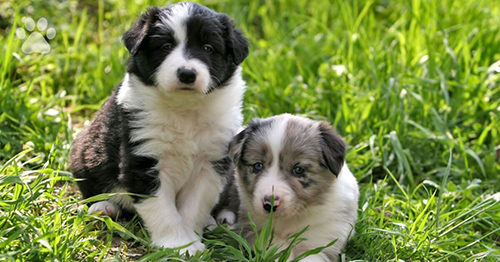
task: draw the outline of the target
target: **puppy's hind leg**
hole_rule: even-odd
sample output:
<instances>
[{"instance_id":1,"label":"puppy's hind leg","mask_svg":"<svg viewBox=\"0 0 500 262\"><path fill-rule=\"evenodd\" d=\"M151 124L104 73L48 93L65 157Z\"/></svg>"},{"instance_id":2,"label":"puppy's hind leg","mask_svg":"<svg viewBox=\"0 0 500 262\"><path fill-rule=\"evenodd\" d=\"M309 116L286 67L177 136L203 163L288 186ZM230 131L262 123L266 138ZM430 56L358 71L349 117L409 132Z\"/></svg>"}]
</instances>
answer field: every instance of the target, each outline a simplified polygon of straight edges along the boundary
<instances>
[{"instance_id":1,"label":"puppy's hind leg","mask_svg":"<svg viewBox=\"0 0 500 262\"><path fill-rule=\"evenodd\" d=\"M120 207L115 203L111 201L107 200L103 201L97 202L91 205L88 210L88 214L92 214L97 213L100 215L104 216L108 216L114 219L116 219L119 215L120 211Z\"/></svg>"},{"instance_id":2,"label":"puppy's hind leg","mask_svg":"<svg viewBox=\"0 0 500 262\"><path fill-rule=\"evenodd\" d=\"M118 195L113 195L107 200L93 203L88 210L88 214L97 213L102 216L108 216L116 220L120 217L125 218L131 218L135 213L133 205L133 200L131 196L127 195L125 190L116 187L111 191L114 193L118 193Z\"/></svg>"}]
</instances>

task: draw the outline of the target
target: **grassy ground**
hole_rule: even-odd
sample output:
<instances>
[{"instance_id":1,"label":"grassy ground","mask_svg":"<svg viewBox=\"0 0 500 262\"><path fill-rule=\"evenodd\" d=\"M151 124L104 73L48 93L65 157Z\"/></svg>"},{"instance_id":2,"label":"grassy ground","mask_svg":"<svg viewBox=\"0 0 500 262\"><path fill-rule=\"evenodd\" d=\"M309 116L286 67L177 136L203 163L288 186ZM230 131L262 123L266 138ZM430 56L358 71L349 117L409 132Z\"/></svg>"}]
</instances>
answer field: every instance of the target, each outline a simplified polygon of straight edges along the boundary
<instances>
[{"instance_id":1,"label":"grassy ground","mask_svg":"<svg viewBox=\"0 0 500 262\"><path fill-rule=\"evenodd\" d=\"M248 83L244 109L245 120L287 112L330 121L349 143L348 163L360 182L361 193L357 231L342 258L349 260L385 261L499 261L500 253L500 7L497 1L444 0L440 1L332 1L326 0L262 1L254 0L238 1L222 0L203 3L235 18L251 40L251 54L244 64L244 77ZM146 5L162 5L164 1L45 1L9 0L0 3L0 260L36 261L41 260L153 260L177 257L176 252L149 247L146 233L136 219L128 222L88 216L68 172L67 155L74 134L89 120L124 74L124 64L129 54L119 39ZM238 238L220 228L205 237L210 250L186 260L273 261L271 252L258 249L254 257L244 258L245 244L236 242ZM25 17L45 18L56 31L55 39L50 40L51 52L47 54L26 54L22 52L23 41L15 35L15 28L24 28Z\"/></svg>"}]
</instances>

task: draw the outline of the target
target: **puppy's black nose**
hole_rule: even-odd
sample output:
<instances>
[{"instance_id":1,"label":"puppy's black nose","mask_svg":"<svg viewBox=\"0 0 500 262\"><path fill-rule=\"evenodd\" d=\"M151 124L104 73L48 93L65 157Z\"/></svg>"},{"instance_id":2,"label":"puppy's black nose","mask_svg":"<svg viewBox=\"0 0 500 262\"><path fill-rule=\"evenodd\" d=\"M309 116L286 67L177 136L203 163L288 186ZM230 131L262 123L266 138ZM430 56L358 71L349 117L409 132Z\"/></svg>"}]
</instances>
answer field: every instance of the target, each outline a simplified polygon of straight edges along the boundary
<instances>
[{"instance_id":1,"label":"puppy's black nose","mask_svg":"<svg viewBox=\"0 0 500 262\"><path fill-rule=\"evenodd\" d=\"M196 78L196 70L192 69L187 69L184 67L182 67L178 69L177 74L179 81L185 84L191 84L195 82Z\"/></svg>"},{"instance_id":2,"label":"puppy's black nose","mask_svg":"<svg viewBox=\"0 0 500 262\"><path fill-rule=\"evenodd\" d=\"M264 196L263 207L267 212L271 212L271 208L272 209L274 213L280 205L280 199L278 196L274 196L274 202L272 205L271 196Z\"/></svg>"}]
</instances>

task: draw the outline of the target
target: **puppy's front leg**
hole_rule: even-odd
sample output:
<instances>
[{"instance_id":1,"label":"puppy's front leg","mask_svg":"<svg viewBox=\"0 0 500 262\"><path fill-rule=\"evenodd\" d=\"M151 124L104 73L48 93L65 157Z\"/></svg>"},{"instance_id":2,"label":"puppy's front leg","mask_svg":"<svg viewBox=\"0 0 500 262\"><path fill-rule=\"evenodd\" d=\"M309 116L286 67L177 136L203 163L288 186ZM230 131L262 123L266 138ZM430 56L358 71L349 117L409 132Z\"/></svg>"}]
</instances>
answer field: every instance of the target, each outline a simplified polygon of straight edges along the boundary
<instances>
[{"instance_id":1,"label":"puppy's front leg","mask_svg":"<svg viewBox=\"0 0 500 262\"><path fill-rule=\"evenodd\" d=\"M168 248L175 248L192 243L191 245L180 250L182 254L188 252L192 255L198 251L202 251L206 248L201 242L199 237L195 233L192 228L188 227L179 213L176 206L175 190L172 185L174 184L169 182L164 177L160 176L160 185L154 196L156 197L147 198L133 205L143 220L147 229L150 234L151 241L153 245Z\"/></svg>"},{"instance_id":2,"label":"puppy's front leg","mask_svg":"<svg viewBox=\"0 0 500 262\"><path fill-rule=\"evenodd\" d=\"M222 178L209 164L203 166L203 167L195 179L194 179L180 191L177 197L177 204L179 211L187 226L193 229L201 235L203 232L203 228L208 225L211 216L210 214L211 210L215 205L222 187Z\"/></svg>"}]
</instances>

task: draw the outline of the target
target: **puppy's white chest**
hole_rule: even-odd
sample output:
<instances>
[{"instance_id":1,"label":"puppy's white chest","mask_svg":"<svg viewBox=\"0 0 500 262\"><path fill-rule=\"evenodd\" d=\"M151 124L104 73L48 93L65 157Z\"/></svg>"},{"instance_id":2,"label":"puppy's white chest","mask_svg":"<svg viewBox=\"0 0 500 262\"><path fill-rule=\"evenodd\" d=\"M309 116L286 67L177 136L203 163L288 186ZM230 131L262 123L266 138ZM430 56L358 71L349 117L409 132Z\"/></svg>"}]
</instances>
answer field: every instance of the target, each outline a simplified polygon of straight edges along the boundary
<instances>
[{"instance_id":1,"label":"puppy's white chest","mask_svg":"<svg viewBox=\"0 0 500 262\"><path fill-rule=\"evenodd\" d=\"M226 146L225 144L229 138L224 137L227 127L220 126L216 123L208 123L202 120L196 111L191 114L180 114L156 112L151 112L145 117L133 124L141 127L135 130L131 134L132 141L142 142L136 149L136 154L152 157L156 159L170 158L176 156L186 158L198 156L203 156L209 159L218 155L223 154L222 149Z\"/></svg>"},{"instance_id":2,"label":"puppy's white chest","mask_svg":"<svg viewBox=\"0 0 500 262\"><path fill-rule=\"evenodd\" d=\"M241 124L241 99L244 83L238 82L221 90L217 90L209 95L203 95L192 93L185 93L165 94L152 87L142 85L133 79L126 77L118 95L118 103L133 114L130 118L130 142L135 143L133 150L134 155L152 158L158 161L155 168L159 171L159 175L174 181L178 190L203 171L215 174L212 168L212 162L220 160L227 155L227 147L230 140ZM236 84L241 85L238 89Z\"/></svg>"}]
</instances>

